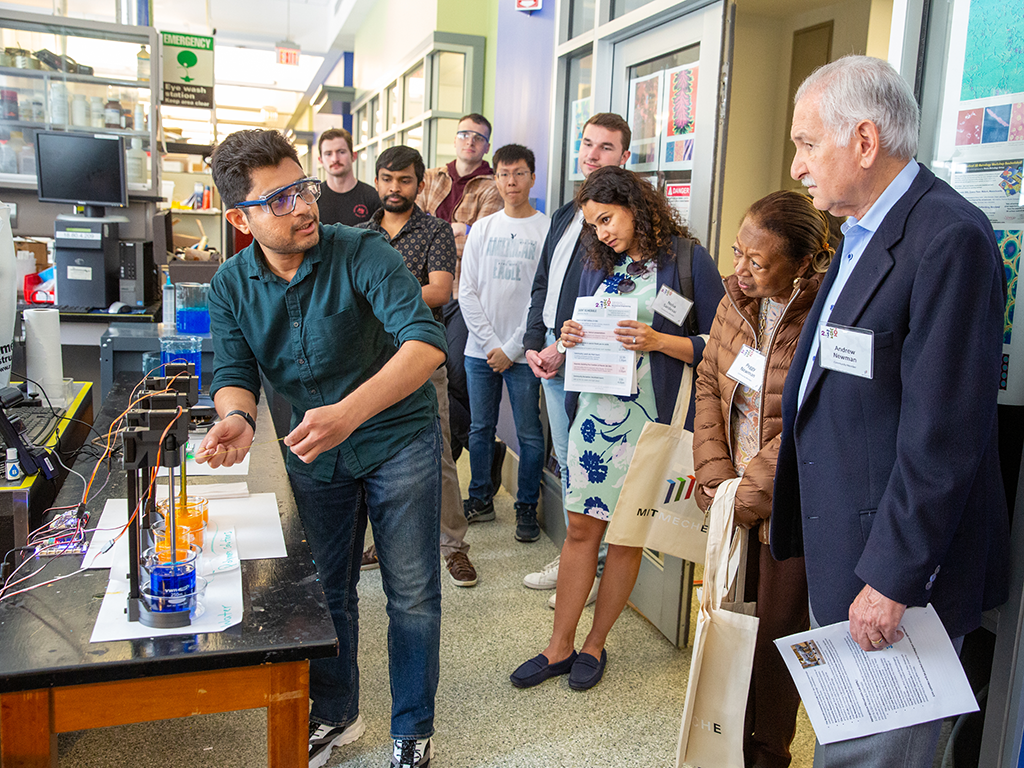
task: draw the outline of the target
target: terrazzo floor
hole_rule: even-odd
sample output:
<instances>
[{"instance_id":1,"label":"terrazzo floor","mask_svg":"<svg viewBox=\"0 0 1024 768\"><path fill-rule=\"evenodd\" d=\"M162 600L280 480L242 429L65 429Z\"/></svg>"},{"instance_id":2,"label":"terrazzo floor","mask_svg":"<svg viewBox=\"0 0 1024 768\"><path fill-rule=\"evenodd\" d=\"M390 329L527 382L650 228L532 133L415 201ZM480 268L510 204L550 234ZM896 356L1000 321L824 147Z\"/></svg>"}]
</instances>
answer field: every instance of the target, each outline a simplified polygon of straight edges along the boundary
<instances>
[{"instance_id":1,"label":"terrazzo floor","mask_svg":"<svg viewBox=\"0 0 1024 768\"><path fill-rule=\"evenodd\" d=\"M562 677L525 691L512 688L507 676L521 662L541 651L550 635L553 613L546 605L550 593L524 589L521 577L553 559L559 551L545 535L533 545L515 542L513 500L503 489L495 498L497 521L472 525L467 536L481 582L473 589L458 589L442 571L443 612L440 685L437 697L435 768L506 768L590 766L673 766L690 656L689 651L676 649L653 626L631 609L625 610L608 640L609 663L603 681L589 692L573 692ZM262 709L63 734L59 738L59 768L224 768L266 766L265 715ZM354 744L334 750L328 765L383 768L389 764L390 744L388 737L390 698L387 671L385 602L379 570L361 575L361 713L367 725L366 734ZM811 768L814 736L801 710L793 768ZM592 607L585 610L578 636L579 647L593 617ZM469 479L468 459L465 454L458 463L464 492Z\"/></svg>"}]
</instances>

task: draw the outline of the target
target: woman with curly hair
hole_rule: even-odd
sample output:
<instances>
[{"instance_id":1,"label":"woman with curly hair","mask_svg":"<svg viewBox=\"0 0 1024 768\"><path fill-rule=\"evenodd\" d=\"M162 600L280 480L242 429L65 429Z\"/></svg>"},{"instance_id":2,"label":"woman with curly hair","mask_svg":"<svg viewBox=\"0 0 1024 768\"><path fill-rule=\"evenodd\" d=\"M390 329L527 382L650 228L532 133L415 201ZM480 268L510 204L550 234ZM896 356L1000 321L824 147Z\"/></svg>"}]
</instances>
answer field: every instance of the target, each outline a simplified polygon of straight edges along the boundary
<instances>
[{"instance_id":1,"label":"woman with curly hair","mask_svg":"<svg viewBox=\"0 0 1024 768\"><path fill-rule=\"evenodd\" d=\"M615 166L594 170L577 193L576 200L585 217L582 239L587 254L578 296L624 296L637 301L637 320L619 321L615 334L622 347L636 353L637 392L630 396L566 392L566 408L571 421L568 455L568 479L565 500L570 524L560 558L553 633L545 651L520 666L510 677L516 687L531 687L553 676L569 673L569 686L577 690L587 690L601 680L607 659L605 641L635 585L643 550L611 544L598 593L592 628L578 654L575 648L575 635L584 605L595 578L598 550L643 426L649 421L670 423L683 375L693 376L691 368L700 362L707 333L724 290L714 260L679 221L664 197L637 175ZM694 306L680 324L654 310L653 303L662 286L681 293L677 254L690 252ZM570 319L561 328L560 347L571 348L585 339L582 326ZM686 429L693 429L693 397L686 416Z\"/></svg>"}]
</instances>

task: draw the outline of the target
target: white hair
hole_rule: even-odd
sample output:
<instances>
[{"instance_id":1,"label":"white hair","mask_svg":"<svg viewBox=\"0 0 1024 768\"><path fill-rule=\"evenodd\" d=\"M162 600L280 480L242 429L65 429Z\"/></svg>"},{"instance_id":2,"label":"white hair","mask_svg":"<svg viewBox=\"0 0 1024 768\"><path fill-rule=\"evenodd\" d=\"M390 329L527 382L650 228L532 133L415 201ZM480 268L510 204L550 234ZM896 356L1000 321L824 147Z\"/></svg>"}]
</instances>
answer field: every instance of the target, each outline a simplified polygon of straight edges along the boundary
<instances>
[{"instance_id":1,"label":"white hair","mask_svg":"<svg viewBox=\"0 0 1024 768\"><path fill-rule=\"evenodd\" d=\"M796 94L794 104L805 97L816 97L818 101L818 113L823 125L837 146L846 146L857 124L865 119L871 122L878 128L882 148L891 156L905 160L913 158L917 151L920 116L919 109L910 86L889 63L880 59L865 56L849 55L818 68L801 85Z\"/></svg>"}]
</instances>

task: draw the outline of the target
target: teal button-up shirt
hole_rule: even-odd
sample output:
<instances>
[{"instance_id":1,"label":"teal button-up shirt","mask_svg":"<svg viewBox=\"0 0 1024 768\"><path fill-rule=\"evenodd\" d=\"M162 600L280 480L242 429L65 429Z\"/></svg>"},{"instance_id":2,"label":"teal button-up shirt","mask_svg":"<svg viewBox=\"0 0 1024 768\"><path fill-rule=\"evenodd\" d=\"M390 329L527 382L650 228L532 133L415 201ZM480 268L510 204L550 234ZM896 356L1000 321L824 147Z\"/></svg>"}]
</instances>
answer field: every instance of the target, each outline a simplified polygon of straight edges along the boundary
<instances>
[{"instance_id":1,"label":"teal button-up shirt","mask_svg":"<svg viewBox=\"0 0 1024 768\"><path fill-rule=\"evenodd\" d=\"M290 284L270 272L256 242L229 260L215 273L209 295L212 339L215 353L212 393L225 386L244 388L259 397L260 368L277 393L292 404L292 428L302 421L306 410L337 403L378 372L396 353L399 346L409 340L421 341L446 351L445 332L422 300L421 287L405 266L402 257L377 234L338 225L320 226L320 242L307 252ZM339 450L349 471L356 477L363 476L397 453L438 416L433 386L427 382L411 395L364 422L345 442L306 465L288 452L287 468L325 482L331 480Z\"/></svg>"}]
</instances>

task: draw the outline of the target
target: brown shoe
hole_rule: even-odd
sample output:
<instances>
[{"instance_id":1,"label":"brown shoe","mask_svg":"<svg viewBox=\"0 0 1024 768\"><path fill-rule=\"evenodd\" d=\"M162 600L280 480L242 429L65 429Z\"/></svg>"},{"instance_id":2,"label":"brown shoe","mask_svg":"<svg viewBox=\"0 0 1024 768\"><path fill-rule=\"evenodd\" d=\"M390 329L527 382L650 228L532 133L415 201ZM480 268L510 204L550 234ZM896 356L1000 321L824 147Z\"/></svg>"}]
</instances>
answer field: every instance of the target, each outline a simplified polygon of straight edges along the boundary
<instances>
[{"instance_id":1,"label":"brown shoe","mask_svg":"<svg viewBox=\"0 0 1024 768\"><path fill-rule=\"evenodd\" d=\"M445 558L446 566L452 579L456 586L463 587L472 587L476 585L478 580L476 571L469 559L467 555L461 552L454 552Z\"/></svg>"},{"instance_id":2,"label":"brown shoe","mask_svg":"<svg viewBox=\"0 0 1024 768\"><path fill-rule=\"evenodd\" d=\"M370 570L379 568L379 563L375 547L375 545L372 545L363 552L361 562L361 571Z\"/></svg>"}]
</instances>

